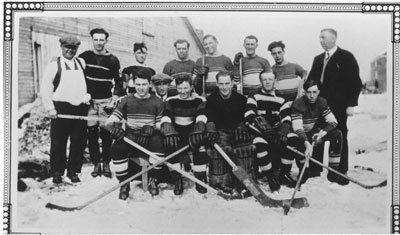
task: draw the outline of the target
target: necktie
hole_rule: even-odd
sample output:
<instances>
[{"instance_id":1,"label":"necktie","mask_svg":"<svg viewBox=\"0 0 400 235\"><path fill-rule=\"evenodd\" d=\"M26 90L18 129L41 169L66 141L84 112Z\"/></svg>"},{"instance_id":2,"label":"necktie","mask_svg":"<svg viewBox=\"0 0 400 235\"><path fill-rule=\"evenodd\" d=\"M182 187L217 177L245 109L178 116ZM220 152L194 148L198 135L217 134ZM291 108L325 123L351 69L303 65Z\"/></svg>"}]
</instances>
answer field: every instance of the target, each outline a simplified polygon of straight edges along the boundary
<instances>
[{"instance_id":1,"label":"necktie","mask_svg":"<svg viewBox=\"0 0 400 235\"><path fill-rule=\"evenodd\" d=\"M323 69L321 75L321 83L322 85L324 80L324 76L326 65L327 63L330 58L329 52L326 52L325 54L325 58L323 62Z\"/></svg>"}]
</instances>

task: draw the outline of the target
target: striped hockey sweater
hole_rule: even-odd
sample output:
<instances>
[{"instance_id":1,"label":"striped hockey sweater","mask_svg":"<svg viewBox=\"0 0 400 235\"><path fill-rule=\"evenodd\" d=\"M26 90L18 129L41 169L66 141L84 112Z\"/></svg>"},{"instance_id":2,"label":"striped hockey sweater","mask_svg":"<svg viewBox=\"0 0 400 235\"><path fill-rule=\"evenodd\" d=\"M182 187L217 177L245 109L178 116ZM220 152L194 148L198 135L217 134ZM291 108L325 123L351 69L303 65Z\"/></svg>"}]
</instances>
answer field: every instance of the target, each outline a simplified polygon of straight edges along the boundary
<instances>
[{"instance_id":1,"label":"striped hockey sweater","mask_svg":"<svg viewBox=\"0 0 400 235\"><path fill-rule=\"evenodd\" d=\"M291 107L291 112L292 124L294 132L304 141L308 140L307 139L306 133L315 132L316 134L318 128L324 129L327 133L332 130L337 126L337 121L335 117L331 111L327 103L326 99L319 96L314 104L310 104L307 99L306 96L302 96L294 101Z\"/></svg>"},{"instance_id":2,"label":"striped hockey sweater","mask_svg":"<svg viewBox=\"0 0 400 235\"><path fill-rule=\"evenodd\" d=\"M263 116L269 124L273 127L277 127L281 123L286 122L291 123L290 110L290 106L292 102L287 102L282 98L275 95L275 93L267 94L264 90L260 89L259 91L254 94L250 95L247 100L245 116L245 121L249 123L253 123L256 116Z\"/></svg>"}]
</instances>

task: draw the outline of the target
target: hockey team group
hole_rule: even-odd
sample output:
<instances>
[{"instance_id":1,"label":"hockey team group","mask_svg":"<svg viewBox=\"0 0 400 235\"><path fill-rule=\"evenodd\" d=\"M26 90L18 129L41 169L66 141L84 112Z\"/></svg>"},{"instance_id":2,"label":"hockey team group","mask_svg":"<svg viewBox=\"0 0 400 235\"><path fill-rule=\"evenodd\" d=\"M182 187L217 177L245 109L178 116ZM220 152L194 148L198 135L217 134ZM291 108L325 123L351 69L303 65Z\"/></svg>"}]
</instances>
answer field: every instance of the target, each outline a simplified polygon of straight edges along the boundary
<instances>
[{"instance_id":1,"label":"hockey team group","mask_svg":"<svg viewBox=\"0 0 400 235\"><path fill-rule=\"evenodd\" d=\"M62 55L47 64L42 80L40 96L51 120L50 136L51 140L50 163L54 184L62 184L65 171L71 182L80 182L79 176L82 166L84 149L88 147L90 159L94 166L92 177L115 177L122 183L143 169L132 160L140 158L148 159L150 165L157 164L148 174L148 190L152 196L159 195L160 183L172 183L175 196L184 193L184 182L178 169L189 173L199 180L222 192L244 198L251 195L245 185L232 174L232 168L215 147L219 146L236 165L244 169L255 182L266 181L272 192L280 189L281 184L294 189L298 180L302 185L311 177L320 177L322 167L306 160L311 157L323 162L324 142L329 141L328 166L346 175L348 170L347 117L353 115L362 86L357 62L352 53L337 46L337 32L332 28L321 29L319 40L324 52L315 57L309 73L299 65L285 60L285 44L281 41L270 42L267 49L276 63L271 66L268 60L257 55L258 38L252 34L244 38L245 54L238 52L232 60L218 51L218 39L213 35L206 35L201 39L206 53L195 61L189 58L190 43L184 39L178 39L173 45L176 51L176 58L166 63L162 71L158 72L146 65L146 57L149 49L144 42L133 44L134 63L121 70L119 59L106 48L110 34L102 27L90 30L93 48L76 56L81 41L71 33L63 36L59 39ZM326 180L342 185L348 185L349 179L329 171ZM123 200L129 199L130 185L128 181L120 187L119 198ZM167 160L172 167L156 163L186 146L187 150ZM300 180L291 174L292 167L306 169ZM133 145L131 141L155 154L158 158L151 157ZM202 194L207 193L207 189L196 182L195 189ZM305 154L295 153L291 147ZM114 164L110 170L110 161Z\"/></svg>"}]
</instances>

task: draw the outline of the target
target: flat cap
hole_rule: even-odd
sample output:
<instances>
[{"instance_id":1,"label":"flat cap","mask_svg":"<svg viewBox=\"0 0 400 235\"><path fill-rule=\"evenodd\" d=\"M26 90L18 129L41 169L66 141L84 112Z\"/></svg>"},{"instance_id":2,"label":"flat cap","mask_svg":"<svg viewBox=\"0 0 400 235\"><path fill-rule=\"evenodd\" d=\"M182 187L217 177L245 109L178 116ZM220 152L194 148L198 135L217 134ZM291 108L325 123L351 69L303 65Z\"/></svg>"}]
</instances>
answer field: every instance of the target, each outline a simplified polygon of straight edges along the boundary
<instances>
[{"instance_id":1,"label":"flat cap","mask_svg":"<svg viewBox=\"0 0 400 235\"><path fill-rule=\"evenodd\" d=\"M68 45L75 46L79 46L81 42L77 37L71 34L66 34L62 36L59 40L61 45Z\"/></svg>"},{"instance_id":2,"label":"flat cap","mask_svg":"<svg viewBox=\"0 0 400 235\"><path fill-rule=\"evenodd\" d=\"M166 74L162 73L159 73L157 74L153 76L152 75L151 81L155 84L162 82L172 82L172 77Z\"/></svg>"}]
</instances>

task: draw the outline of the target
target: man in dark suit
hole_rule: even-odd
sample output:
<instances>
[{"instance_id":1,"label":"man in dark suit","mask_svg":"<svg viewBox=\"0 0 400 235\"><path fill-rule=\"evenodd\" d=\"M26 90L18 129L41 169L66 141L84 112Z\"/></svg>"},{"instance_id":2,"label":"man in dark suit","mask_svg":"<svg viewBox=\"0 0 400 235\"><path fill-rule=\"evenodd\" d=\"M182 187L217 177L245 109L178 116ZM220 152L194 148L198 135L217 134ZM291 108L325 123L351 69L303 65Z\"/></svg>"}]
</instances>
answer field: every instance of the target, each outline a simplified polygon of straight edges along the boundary
<instances>
[{"instance_id":1,"label":"man in dark suit","mask_svg":"<svg viewBox=\"0 0 400 235\"><path fill-rule=\"evenodd\" d=\"M351 52L340 48L336 45L337 33L334 29L327 28L320 31L320 43L325 52L315 57L312 66L308 79L316 80L320 80L322 84L321 89L321 96L327 99L329 105L338 122L337 128L342 131L343 137L343 143L342 154L339 169L340 172L346 174L348 170L348 146L347 135L348 131L347 124L347 117L354 115L354 107L358 105L358 99L362 85L359 73L359 67L355 58ZM350 182L346 179L341 177L341 184L346 185Z\"/></svg>"}]
</instances>

